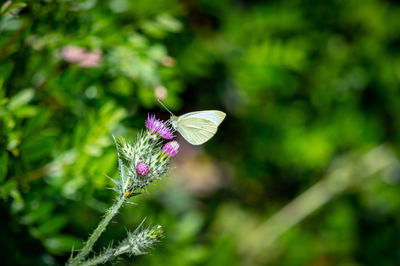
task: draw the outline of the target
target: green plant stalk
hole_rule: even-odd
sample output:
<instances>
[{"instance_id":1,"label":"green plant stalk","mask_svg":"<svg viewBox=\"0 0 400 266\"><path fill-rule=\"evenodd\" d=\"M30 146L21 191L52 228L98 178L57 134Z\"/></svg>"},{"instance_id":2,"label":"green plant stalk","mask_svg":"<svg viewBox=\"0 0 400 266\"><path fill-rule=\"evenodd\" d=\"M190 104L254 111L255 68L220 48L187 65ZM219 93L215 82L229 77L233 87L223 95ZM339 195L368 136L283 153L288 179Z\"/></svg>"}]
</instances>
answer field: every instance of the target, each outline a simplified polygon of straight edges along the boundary
<instances>
[{"instance_id":1,"label":"green plant stalk","mask_svg":"<svg viewBox=\"0 0 400 266\"><path fill-rule=\"evenodd\" d=\"M111 252L107 252L98 256L95 257L87 261L85 261L78 265L83 266L89 266L101 264L105 263L116 257L125 253L129 253L130 245L128 244L124 244L114 249L113 248Z\"/></svg>"},{"instance_id":2,"label":"green plant stalk","mask_svg":"<svg viewBox=\"0 0 400 266\"><path fill-rule=\"evenodd\" d=\"M106 212L104 217L97 227L86 242L85 242L84 246L75 257L74 257L66 264L69 265L79 265L79 263L85 259L86 255L88 255L91 250L92 250L93 246L97 240L106 228L109 223L114 216L116 215L126 199L123 195L114 202L114 203Z\"/></svg>"}]
</instances>

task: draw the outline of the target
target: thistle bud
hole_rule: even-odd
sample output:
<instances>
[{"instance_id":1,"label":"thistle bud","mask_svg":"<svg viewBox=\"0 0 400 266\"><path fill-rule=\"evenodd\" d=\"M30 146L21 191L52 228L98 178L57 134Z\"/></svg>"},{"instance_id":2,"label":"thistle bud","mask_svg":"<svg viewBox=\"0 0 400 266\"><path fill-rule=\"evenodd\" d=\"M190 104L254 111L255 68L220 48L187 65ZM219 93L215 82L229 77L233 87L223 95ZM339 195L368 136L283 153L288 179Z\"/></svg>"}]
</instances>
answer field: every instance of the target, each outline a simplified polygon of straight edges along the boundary
<instances>
[{"instance_id":1,"label":"thistle bud","mask_svg":"<svg viewBox=\"0 0 400 266\"><path fill-rule=\"evenodd\" d=\"M152 227L143 228L143 221L134 232L128 234L127 243L129 243L130 249L127 251L132 255L136 255L134 256L140 255L147 254L147 250L152 248L156 244L158 243L163 236L163 231L160 225Z\"/></svg>"},{"instance_id":2,"label":"thistle bud","mask_svg":"<svg viewBox=\"0 0 400 266\"><path fill-rule=\"evenodd\" d=\"M146 163L142 161L138 163L136 167L136 171L140 176L144 176L145 175L149 172L149 168L147 164L148 163Z\"/></svg>"},{"instance_id":3,"label":"thistle bud","mask_svg":"<svg viewBox=\"0 0 400 266\"><path fill-rule=\"evenodd\" d=\"M163 148L164 153L171 157L175 157L173 156L177 155L179 147L179 143L176 141L171 141L167 143L166 143Z\"/></svg>"}]
</instances>

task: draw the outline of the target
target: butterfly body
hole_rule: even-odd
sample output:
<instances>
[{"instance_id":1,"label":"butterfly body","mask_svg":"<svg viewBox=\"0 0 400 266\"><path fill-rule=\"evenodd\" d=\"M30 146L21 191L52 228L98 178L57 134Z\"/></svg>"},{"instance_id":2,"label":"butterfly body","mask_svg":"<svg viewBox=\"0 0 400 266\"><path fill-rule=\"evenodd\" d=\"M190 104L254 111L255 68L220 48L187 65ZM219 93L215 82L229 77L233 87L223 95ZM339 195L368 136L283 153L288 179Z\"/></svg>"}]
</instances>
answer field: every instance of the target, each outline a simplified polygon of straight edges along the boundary
<instances>
[{"instance_id":1,"label":"butterfly body","mask_svg":"<svg viewBox=\"0 0 400 266\"><path fill-rule=\"evenodd\" d=\"M204 111L191 112L178 117L173 115L170 117L171 124L187 141L193 145L200 145L204 143L214 136L219 126L226 116L224 112L216 110L208 110Z\"/></svg>"}]
</instances>

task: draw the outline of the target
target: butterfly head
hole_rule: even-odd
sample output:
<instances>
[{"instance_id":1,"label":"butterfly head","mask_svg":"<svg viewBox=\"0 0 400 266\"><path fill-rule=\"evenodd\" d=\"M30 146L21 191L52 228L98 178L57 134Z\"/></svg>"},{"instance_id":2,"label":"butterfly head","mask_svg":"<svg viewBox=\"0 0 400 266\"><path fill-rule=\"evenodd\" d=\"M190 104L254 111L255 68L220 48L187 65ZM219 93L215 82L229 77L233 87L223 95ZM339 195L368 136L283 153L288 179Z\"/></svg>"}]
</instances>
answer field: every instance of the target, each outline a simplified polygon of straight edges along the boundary
<instances>
[{"instance_id":1,"label":"butterfly head","mask_svg":"<svg viewBox=\"0 0 400 266\"><path fill-rule=\"evenodd\" d=\"M178 117L174 115L171 115L170 120L171 125L176 131L178 122Z\"/></svg>"}]
</instances>

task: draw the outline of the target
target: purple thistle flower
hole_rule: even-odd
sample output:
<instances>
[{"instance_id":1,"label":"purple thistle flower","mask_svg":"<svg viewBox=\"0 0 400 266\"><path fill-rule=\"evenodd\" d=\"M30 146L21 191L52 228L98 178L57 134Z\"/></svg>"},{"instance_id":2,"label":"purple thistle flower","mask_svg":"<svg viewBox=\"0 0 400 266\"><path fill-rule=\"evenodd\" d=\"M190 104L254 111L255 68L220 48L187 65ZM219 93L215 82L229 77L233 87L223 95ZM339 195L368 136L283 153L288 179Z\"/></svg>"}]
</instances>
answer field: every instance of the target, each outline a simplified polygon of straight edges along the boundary
<instances>
[{"instance_id":1,"label":"purple thistle flower","mask_svg":"<svg viewBox=\"0 0 400 266\"><path fill-rule=\"evenodd\" d=\"M164 145L163 150L168 156L173 157L178 153L179 145L180 144L176 141L170 141Z\"/></svg>"},{"instance_id":2,"label":"purple thistle flower","mask_svg":"<svg viewBox=\"0 0 400 266\"><path fill-rule=\"evenodd\" d=\"M154 115L150 116L149 114L148 117L145 123L145 124L149 131L153 132L159 135L165 139L172 139L175 137L172 133L172 130L164 121L156 119Z\"/></svg>"},{"instance_id":3,"label":"purple thistle flower","mask_svg":"<svg viewBox=\"0 0 400 266\"><path fill-rule=\"evenodd\" d=\"M145 175L149 172L149 168L147 164L148 163L146 163L142 161L138 163L136 167L136 172L141 176Z\"/></svg>"}]
</instances>

